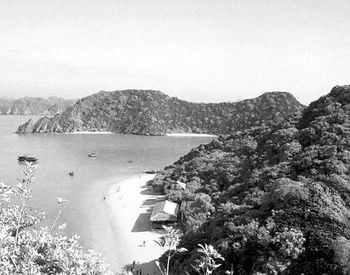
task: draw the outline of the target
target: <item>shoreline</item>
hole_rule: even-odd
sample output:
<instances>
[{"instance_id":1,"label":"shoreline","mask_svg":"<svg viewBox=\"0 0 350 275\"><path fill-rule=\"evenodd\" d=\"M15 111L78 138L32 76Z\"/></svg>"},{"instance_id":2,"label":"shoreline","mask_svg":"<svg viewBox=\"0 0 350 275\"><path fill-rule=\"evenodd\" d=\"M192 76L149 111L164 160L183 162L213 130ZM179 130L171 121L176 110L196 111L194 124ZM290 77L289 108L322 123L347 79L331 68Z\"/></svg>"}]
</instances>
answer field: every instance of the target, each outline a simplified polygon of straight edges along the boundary
<instances>
[{"instance_id":1,"label":"shoreline","mask_svg":"<svg viewBox=\"0 0 350 275\"><path fill-rule=\"evenodd\" d=\"M112 228L113 236L113 240L117 249L117 254L114 263L117 269L113 272L121 272L126 265L131 265L135 261L136 270L142 269L142 274L161 274L155 262L163 253L163 250L154 242L161 237L161 234L151 230L149 219L155 201L163 197L163 195L155 194L151 192L147 189L146 182L154 178L155 175L141 174L128 179L124 179L115 183L109 187L106 198L107 208L108 206L109 221Z\"/></svg>"},{"instance_id":2,"label":"shoreline","mask_svg":"<svg viewBox=\"0 0 350 275\"><path fill-rule=\"evenodd\" d=\"M210 134L206 134L190 133L167 133L163 136L174 137L218 137L218 135Z\"/></svg>"},{"instance_id":3,"label":"shoreline","mask_svg":"<svg viewBox=\"0 0 350 275\"><path fill-rule=\"evenodd\" d=\"M64 134L113 134L113 132L105 131L77 131L73 132L64 132Z\"/></svg>"},{"instance_id":4,"label":"shoreline","mask_svg":"<svg viewBox=\"0 0 350 275\"><path fill-rule=\"evenodd\" d=\"M164 135L160 135L158 136L175 137L218 137L218 135L213 134L209 134L191 133L165 133ZM72 135L79 134L121 134L108 131L76 131L74 132L64 132L64 134L74 134ZM156 136L158 135L153 135ZM153 136L152 134L151 136Z\"/></svg>"}]
</instances>

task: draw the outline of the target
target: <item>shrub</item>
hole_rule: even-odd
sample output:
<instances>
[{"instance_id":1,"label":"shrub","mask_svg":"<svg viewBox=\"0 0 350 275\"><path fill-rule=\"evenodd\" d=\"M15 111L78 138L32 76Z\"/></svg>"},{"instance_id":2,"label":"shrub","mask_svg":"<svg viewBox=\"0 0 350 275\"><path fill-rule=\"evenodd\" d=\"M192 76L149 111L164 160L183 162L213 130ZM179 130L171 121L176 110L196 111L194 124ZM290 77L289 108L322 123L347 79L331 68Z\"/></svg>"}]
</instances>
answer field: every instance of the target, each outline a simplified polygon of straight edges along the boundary
<instances>
[{"instance_id":1,"label":"shrub","mask_svg":"<svg viewBox=\"0 0 350 275\"><path fill-rule=\"evenodd\" d=\"M57 233L50 233L54 230L55 222L49 231L48 228L42 228L38 230L33 229L32 225L37 224L43 217L34 212L29 209L28 204L31 198L31 185L33 181L36 167L27 162L24 172L25 177L14 187L3 185L0 191L0 266L1 274L78 274L107 275L112 273L104 263L100 255L90 250L85 250L78 244L78 235L71 238L61 235L64 226L59 227ZM65 200L58 199L59 213L63 208ZM12 201L18 202L18 204L13 203Z\"/></svg>"}]
</instances>

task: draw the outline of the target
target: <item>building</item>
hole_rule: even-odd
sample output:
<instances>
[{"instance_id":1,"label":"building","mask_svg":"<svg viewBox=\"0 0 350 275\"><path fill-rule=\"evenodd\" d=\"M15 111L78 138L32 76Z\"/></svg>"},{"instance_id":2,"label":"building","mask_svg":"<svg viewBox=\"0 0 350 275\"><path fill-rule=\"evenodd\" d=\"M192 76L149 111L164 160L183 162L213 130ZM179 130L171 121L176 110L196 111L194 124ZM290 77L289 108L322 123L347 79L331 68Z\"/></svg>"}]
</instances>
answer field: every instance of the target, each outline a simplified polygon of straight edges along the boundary
<instances>
[{"instance_id":1,"label":"building","mask_svg":"<svg viewBox=\"0 0 350 275\"><path fill-rule=\"evenodd\" d=\"M176 183L174 183L170 184L166 190L165 189L166 194L171 195L175 194L180 193L186 189L186 183L184 183L180 181L176 181Z\"/></svg>"},{"instance_id":2,"label":"building","mask_svg":"<svg viewBox=\"0 0 350 275\"><path fill-rule=\"evenodd\" d=\"M177 203L172 202L168 200L163 200L165 201L157 202L153 208L150 219L151 224L152 228L162 228L162 225L166 225L169 224L174 223L177 221L178 217L179 208Z\"/></svg>"},{"instance_id":3,"label":"building","mask_svg":"<svg viewBox=\"0 0 350 275\"><path fill-rule=\"evenodd\" d=\"M181 188L183 190L185 190L187 186L187 184L180 181L176 181L177 186Z\"/></svg>"}]
</instances>

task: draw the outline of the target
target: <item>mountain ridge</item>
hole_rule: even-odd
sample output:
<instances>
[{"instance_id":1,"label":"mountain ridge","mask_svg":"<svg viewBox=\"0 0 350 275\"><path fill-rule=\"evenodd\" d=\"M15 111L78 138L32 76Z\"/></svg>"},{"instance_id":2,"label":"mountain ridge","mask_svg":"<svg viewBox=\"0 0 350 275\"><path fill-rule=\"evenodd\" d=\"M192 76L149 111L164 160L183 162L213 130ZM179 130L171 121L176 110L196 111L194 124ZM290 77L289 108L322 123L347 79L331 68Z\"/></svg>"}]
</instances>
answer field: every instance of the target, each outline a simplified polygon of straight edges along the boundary
<instances>
[{"instance_id":1,"label":"mountain ridge","mask_svg":"<svg viewBox=\"0 0 350 275\"><path fill-rule=\"evenodd\" d=\"M64 110L68 107L74 104L76 100L74 99L66 99L58 97L50 97L46 98L38 97L25 97L14 99L13 98L1 97L0 100L0 115L45 115L43 114L53 115Z\"/></svg>"},{"instance_id":2,"label":"mountain ridge","mask_svg":"<svg viewBox=\"0 0 350 275\"><path fill-rule=\"evenodd\" d=\"M297 111L301 111L305 107L296 100L292 94L284 92L275 92L265 93L258 97L237 102L207 103L199 103L189 102L174 97L170 97L161 91L149 90L119 90L111 92L102 91L80 99L72 106L52 117L41 117L37 122L29 121L19 127L17 133L25 133L94 131L109 131L117 133L149 135L162 135L168 133L194 133L217 134L228 134L233 131L256 126L273 121L277 121Z\"/></svg>"}]
</instances>

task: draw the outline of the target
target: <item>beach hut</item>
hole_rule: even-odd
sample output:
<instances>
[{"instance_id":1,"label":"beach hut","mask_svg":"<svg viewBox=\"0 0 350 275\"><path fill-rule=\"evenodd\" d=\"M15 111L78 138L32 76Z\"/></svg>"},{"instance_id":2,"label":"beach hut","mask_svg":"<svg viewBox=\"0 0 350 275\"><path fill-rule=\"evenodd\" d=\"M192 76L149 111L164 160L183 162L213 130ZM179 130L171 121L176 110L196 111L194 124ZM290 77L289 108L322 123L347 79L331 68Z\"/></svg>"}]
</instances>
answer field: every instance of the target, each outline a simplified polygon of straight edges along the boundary
<instances>
[{"instance_id":1,"label":"beach hut","mask_svg":"<svg viewBox=\"0 0 350 275\"><path fill-rule=\"evenodd\" d=\"M185 190L187 185L187 184L180 181L176 181L176 183L178 186L179 187L183 190Z\"/></svg>"},{"instance_id":2,"label":"beach hut","mask_svg":"<svg viewBox=\"0 0 350 275\"><path fill-rule=\"evenodd\" d=\"M152 228L162 228L162 224L163 225L176 222L177 220L179 208L177 203L172 202L168 200L164 200L155 204L152 211L150 219L151 224Z\"/></svg>"},{"instance_id":3,"label":"beach hut","mask_svg":"<svg viewBox=\"0 0 350 275\"><path fill-rule=\"evenodd\" d=\"M180 193L186 189L186 183L184 183L180 181L176 181L176 183L173 183L168 186L166 190L165 189L166 194L171 195L178 193Z\"/></svg>"}]
</instances>

